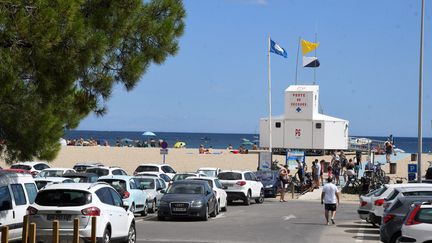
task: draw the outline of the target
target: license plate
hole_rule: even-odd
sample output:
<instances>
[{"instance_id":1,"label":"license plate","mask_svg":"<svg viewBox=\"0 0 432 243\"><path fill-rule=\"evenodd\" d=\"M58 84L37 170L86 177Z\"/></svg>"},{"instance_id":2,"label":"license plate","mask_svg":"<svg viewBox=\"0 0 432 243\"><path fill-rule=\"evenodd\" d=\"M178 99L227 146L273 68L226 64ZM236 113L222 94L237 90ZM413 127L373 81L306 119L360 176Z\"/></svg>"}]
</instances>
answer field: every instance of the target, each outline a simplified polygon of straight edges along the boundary
<instances>
[{"instance_id":1,"label":"license plate","mask_svg":"<svg viewBox=\"0 0 432 243\"><path fill-rule=\"evenodd\" d=\"M47 215L47 220L52 220L67 221L71 221L71 215L57 214L53 215Z\"/></svg>"},{"instance_id":2,"label":"license plate","mask_svg":"<svg viewBox=\"0 0 432 243\"><path fill-rule=\"evenodd\" d=\"M185 212L188 210L185 208L172 208L172 211L175 212Z\"/></svg>"}]
</instances>

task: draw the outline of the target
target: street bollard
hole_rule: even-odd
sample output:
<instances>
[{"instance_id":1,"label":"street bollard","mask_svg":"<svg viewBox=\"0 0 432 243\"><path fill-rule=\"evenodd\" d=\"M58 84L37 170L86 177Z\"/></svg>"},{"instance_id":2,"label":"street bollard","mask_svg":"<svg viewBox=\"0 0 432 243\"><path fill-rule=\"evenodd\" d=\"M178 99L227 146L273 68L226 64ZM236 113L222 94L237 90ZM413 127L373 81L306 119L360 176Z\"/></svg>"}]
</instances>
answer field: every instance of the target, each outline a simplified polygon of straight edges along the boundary
<instances>
[{"instance_id":1,"label":"street bollard","mask_svg":"<svg viewBox=\"0 0 432 243\"><path fill-rule=\"evenodd\" d=\"M74 221L73 237L72 243L79 243L79 219L77 218L75 218Z\"/></svg>"},{"instance_id":2,"label":"street bollard","mask_svg":"<svg viewBox=\"0 0 432 243\"><path fill-rule=\"evenodd\" d=\"M3 226L1 229L2 236L1 239L1 243L8 243L9 231L9 227L7 226Z\"/></svg>"},{"instance_id":3,"label":"street bollard","mask_svg":"<svg viewBox=\"0 0 432 243\"><path fill-rule=\"evenodd\" d=\"M294 199L295 195L294 194L295 186L294 188L294 183L291 183L291 189L292 199Z\"/></svg>"},{"instance_id":4,"label":"street bollard","mask_svg":"<svg viewBox=\"0 0 432 243\"><path fill-rule=\"evenodd\" d=\"M35 223L31 223L29 229L29 243L36 243L36 225Z\"/></svg>"},{"instance_id":5,"label":"street bollard","mask_svg":"<svg viewBox=\"0 0 432 243\"><path fill-rule=\"evenodd\" d=\"M59 243L60 242L59 239L59 222L58 220L54 220L52 224L53 230L53 241L51 242L55 243Z\"/></svg>"},{"instance_id":6,"label":"street bollard","mask_svg":"<svg viewBox=\"0 0 432 243\"><path fill-rule=\"evenodd\" d=\"M97 220L96 216L93 216L92 219L92 223L91 227L92 225L91 232L91 243L96 243L96 231L97 227L96 224Z\"/></svg>"},{"instance_id":7,"label":"street bollard","mask_svg":"<svg viewBox=\"0 0 432 243\"><path fill-rule=\"evenodd\" d=\"M25 215L23 218L23 222L22 237L22 243L28 243L28 238L29 222L29 215Z\"/></svg>"}]
</instances>

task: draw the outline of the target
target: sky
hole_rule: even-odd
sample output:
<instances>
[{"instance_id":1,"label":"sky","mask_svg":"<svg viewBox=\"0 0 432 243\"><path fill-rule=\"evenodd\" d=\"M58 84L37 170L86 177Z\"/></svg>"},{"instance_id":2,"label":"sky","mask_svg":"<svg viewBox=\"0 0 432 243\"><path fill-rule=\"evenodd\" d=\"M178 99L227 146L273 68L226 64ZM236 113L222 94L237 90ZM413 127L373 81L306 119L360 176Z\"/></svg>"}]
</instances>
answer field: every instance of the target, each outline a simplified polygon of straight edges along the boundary
<instances>
[{"instance_id":1,"label":"sky","mask_svg":"<svg viewBox=\"0 0 432 243\"><path fill-rule=\"evenodd\" d=\"M116 86L112 98L107 102L108 112L103 118L91 114L80 123L78 130L123 131L194 132L215 133L259 133L259 118L268 117L268 36L288 52L288 59L271 53L272 98L273 115L282 115L284 108L284 90L295 82L296 63L299 38L320 43L317 53L321 66L316 69L316 82L320 87L320 105L324 114L350 120L349 135L378 136L417 136L418 124L418 98L421 0L228 0L184 0L184 6L187 12L185 33L179 40L179 51L177 55L169 57L163 65L151 65L135 89L129 92L122 86ZM423 136L432 137L432 38L432 5L426 0L424 63ZM299 56L298 84L312 84L314 80L313 69L301 67L301 56Z\"/></svg>"}]
</instances>

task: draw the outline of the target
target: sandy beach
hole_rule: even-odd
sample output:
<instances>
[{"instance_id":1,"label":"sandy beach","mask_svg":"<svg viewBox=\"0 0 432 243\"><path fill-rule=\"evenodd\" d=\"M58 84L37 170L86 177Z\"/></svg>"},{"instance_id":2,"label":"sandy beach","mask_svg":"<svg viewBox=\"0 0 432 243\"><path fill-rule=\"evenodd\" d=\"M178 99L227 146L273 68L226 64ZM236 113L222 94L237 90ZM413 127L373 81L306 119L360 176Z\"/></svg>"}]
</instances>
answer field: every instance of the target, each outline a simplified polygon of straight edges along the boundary
<instances>
[{"instance_id":1,"label":"sandy beach","mask_svg":"<svg viewBox=\"0 0 432 243\"><path fill-rule=\"evenodd\" d=\"M142 163L162 163L162 158L159 148L112 147L102 147L98 146L94 147L64 146L55 160L50 163L51 167L67 167L71 168L76 162L100 162L108 166L112 166L116 165L125 169L128 173L132 174L136 167ZM166 162L172 166L179 172L183 172L194 171L200 167L218 167L223 169L256 170L258 165L258 153L240 154L233 154L228 150L211 150L211 154L199 154L197 149L169 149L169 153L166 157ZM411 161L411 157L408 153L403 159L397 161L397 173L389 176L394 177L407 177L407 166ZM316 159L330 161L330 156L308 156L306 159L309 169L313 160ZM422 159L424 172L429 165L427 161L432 161L432 154L423 154ZM285 161L285 156L274 155L272 159L276 159L282 163ZM389 165L385 165L382 167L387 173L389 170ZM0 166L5 168L9 167L1 160ZM353 155L347 155L347 159L355 157ZM364 154L363 161L367 158Z\"/></svg>"}]
</instances>

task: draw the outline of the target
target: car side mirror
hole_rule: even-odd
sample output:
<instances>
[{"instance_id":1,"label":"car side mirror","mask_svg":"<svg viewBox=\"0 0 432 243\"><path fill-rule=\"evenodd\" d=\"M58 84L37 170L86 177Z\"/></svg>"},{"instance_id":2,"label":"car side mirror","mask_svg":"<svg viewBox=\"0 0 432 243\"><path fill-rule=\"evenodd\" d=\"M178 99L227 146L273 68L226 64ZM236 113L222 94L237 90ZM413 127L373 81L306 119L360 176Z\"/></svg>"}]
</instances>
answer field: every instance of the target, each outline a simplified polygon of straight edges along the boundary
<instances>
[{"instance_id":1,"label":"car side mirror","mask_svg":"<svg viewBox=\"0 0 432 243\"><path fill-rule=\"evenodd\" d=\"M257 178L256 177L256 181L261 181L261 179Z\"/></svg>"},{"instance_id":2,"label":"car side mirror","mask_svg":"<svg viewBox=\"0 0 432 243\"><path fill-rule=\"evenodd\" d=\"M161 189L160 191L163 195L164 193L165 195L166 191L165 189Z\"/></svg>"},{"instance_id":3,"label":"car side mirror","mask_svg":"<svg viewBox=\"0 0 432 243\"><path fill-rule=\"evenodd\" d=\"M226 186L222 186L222 190L223 189L225 190L229 188Z\"/></svg>"},{"instance_id":4,"label":"car side mirror","mask_svg":"<svg viewBox=\"0 0 432 243\"><path fill-rule=\"evenodd\" d=\"M122 206L127 212L129 210L129 206L130 206L128 202L124 202L123 201Z\"/></svg>"}]
</instances>

